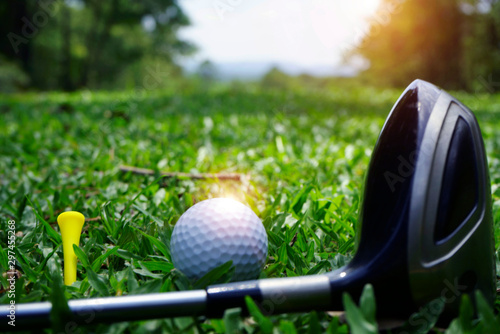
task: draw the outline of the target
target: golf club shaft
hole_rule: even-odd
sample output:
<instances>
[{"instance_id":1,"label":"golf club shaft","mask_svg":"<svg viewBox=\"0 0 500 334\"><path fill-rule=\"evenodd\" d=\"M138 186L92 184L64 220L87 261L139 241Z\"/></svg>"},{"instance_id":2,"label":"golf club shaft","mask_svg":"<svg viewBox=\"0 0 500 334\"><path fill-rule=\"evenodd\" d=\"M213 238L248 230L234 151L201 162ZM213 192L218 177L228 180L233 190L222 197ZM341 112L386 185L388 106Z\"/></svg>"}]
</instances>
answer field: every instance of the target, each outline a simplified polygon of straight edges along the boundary
<instances>
[{"instance_id":1,"label":"golf club shaft","mask_svg":"<svg viewBox=\"0 0 500 334\"><path fill-rule=\"evenodd\" d=\"M149 319L161 317L165 314L176 316L198 315L205 313L206 299L206 293L205 290L187 291L167 293L160 293L141 295L73 300L67 301L72 314L72 321L79 324L90 324L94 323ZM51 326L50 316L52 305L49 301L36 303L17 304L15 310L15 318L10 318L11 310L5 304L0 307L1 322L0 329L9 329L14 330L45 328ZM11 319L15 319L15 328L7 324Z\"/></svg>"},{"instance_id":2,"label":"golf club shaft","mask_svg":"<svg viewBox=\"0 0 500 334\"><path fill-rule=\"evenodd\" d=\"M198 290L112 297L72 300L67 302L73 317L67 321L83 325L90 325L100 323L128 321L189 316L201 316L218 317L222 316L225 310L234 307L245 307L244 296L249 295L258 303L264 313L271 314L290 312L305 311L313 309L326 309L332 307L330 291L330 276L324 275L258 280L210 286L205 290ZM47 328L51 326L51 312L52 306L50 302L17 304L13 314L9 305L0 305L0 330L19 330ZM15 328L7 323L15 318Z\"/></svg>"}]
</instances>

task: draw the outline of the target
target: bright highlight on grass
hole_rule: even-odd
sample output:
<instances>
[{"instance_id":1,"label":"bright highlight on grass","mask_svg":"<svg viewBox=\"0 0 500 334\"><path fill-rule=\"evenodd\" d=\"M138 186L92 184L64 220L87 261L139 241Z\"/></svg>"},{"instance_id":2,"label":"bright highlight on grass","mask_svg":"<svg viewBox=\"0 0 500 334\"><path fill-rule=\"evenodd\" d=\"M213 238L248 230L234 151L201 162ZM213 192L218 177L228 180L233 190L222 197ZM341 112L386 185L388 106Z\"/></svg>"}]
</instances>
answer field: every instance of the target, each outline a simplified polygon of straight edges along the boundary
<instances>
[{"instance_id":1,"label":"bright highlight on grass","mask_svg":"<svg viewBox=\"0 0 500 334\"><path fill-rule=\"evenodd\" d=\"M72 285L76 280L77 262L77 258L73 248L73 244L79 245L80 237L85 218L80 212L72 211L62 213L58 216L57 220L61 233L63 242L64 264L64 285Z\"/></svg>"}]
</instances>

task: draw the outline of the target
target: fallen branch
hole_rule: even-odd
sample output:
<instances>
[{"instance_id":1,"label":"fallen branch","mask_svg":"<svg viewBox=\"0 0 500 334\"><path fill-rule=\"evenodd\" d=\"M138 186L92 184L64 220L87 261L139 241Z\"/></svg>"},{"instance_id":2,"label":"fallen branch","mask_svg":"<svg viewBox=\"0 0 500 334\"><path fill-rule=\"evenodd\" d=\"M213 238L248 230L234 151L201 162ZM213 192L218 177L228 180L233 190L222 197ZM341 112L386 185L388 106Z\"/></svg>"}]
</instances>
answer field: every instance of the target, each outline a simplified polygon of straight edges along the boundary
<instances>
[{"instance_id":1,"label":"fallen branch","mask_svg":"<svg viewBox=\"0 0 500 334\"><path fill-rule=\"evenodd\" d=\"M172 172L159 172L159 174L166 177L175 178L203 179L233 180L242 181L249 178L246 174L234 173L194 173ZM121 172L130 172L135 174L144 175L156 175L157 172L151 169L142 168L131 166L122 165L119 168Z\"/></svg>"}]
</instances>

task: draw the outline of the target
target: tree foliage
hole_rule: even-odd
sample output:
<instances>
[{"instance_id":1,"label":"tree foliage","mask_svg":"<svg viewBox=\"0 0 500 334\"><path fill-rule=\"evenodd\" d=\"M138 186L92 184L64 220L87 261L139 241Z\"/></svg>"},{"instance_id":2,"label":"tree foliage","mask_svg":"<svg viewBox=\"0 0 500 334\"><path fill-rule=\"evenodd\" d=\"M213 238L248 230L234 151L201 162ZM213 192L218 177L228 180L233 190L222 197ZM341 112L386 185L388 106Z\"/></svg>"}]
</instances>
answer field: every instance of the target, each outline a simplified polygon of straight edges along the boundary
<instances>
[{"instance_id":1,"label":"tree foliage","mask_svg":"<svg viewBox=\"0 0 500 334\"><path fill-rule=\"evenodd\" d=\"M404 86L416 78L427 80L449 89L480 89L478 81L488 81L488 89L493 89L495 77L500 81L500 4L498 0L467 0L383 0L380 8L373 18L367 33L351 54L361 55L370 61L371 67L363 74L380 83L397 86Z\"/></svg>"},{"instance_id":2,"label":"tree foliage","mask_svg":"<svg viewBox=\"0 0 500 334\"><path fill-rule=\"evenodd\" d=\"M0 32L4 39L0 44L0 53L10 65L19 67L29 77L29 86L38 89L53 89L72 90L80 88L106 88L142 85L142 79L146 72L156 71L151 67L173 68L173 58L178 54L185 54L193 51L193 46L177 37L178 29L189 24L189 21L175 0L149 0L145 1L117 0L102 1L96 0L74 0L70 1L58 0L20 0L18 1L5 1L0 4L0 13L5 20L0 21ZM0 73L5 66L0 65Z\"/></svg>"}]
</instances>

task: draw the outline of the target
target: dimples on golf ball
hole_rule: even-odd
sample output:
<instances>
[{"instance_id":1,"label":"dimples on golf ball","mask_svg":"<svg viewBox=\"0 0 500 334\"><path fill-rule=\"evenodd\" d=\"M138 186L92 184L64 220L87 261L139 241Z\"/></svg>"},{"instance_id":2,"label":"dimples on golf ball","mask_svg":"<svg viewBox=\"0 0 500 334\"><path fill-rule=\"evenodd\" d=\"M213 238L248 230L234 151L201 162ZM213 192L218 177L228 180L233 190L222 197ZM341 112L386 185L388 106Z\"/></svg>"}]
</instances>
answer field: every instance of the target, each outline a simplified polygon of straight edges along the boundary
<instances>
[{"instance_id":1,"label":"dimples on golf ball","mask_svg":"<svg viewBox=\"0 0 500 334\"><path fill-rule=\"evenodd\" d=\"M268 243L265 229L261 221L251 209L237 201L225 198L216 198L200 202L191 207L181 216L174 229L171 239L171 253L174 266L191 279L198 279L216 267L231 260L235 269L233 281L247 280L257 278L266 260Z\"/></svg>"}]
</instances>

